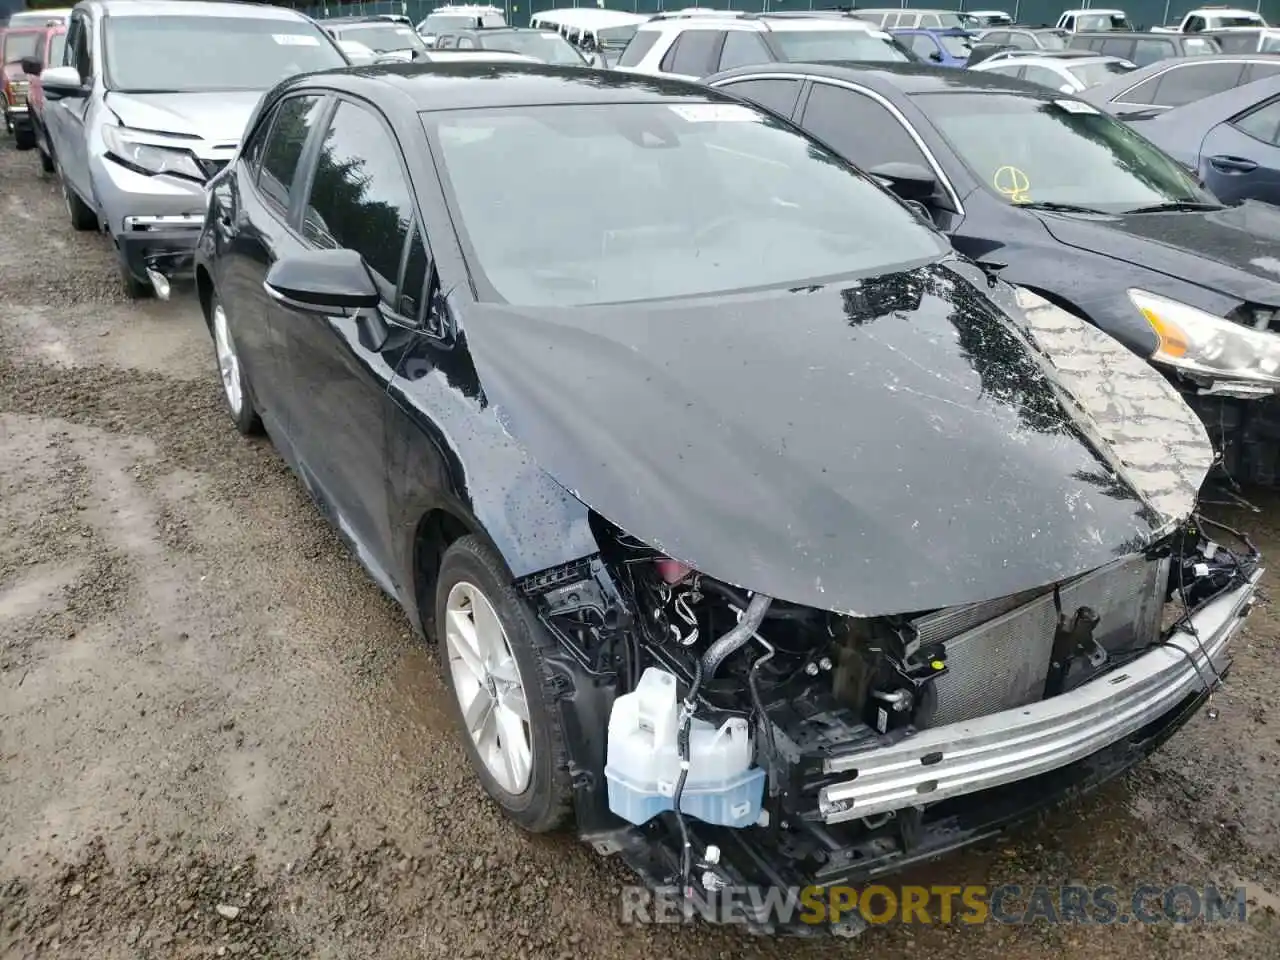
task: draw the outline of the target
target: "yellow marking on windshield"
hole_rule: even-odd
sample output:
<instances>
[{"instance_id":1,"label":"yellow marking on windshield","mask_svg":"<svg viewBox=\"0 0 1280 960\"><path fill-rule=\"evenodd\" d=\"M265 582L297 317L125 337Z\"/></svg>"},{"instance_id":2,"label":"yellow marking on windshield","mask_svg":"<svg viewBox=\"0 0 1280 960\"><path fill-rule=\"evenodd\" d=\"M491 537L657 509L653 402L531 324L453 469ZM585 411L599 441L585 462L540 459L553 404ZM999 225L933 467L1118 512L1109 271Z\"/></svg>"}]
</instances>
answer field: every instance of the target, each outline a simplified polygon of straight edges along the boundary
<instances>
[{"instance_id":1,"label":"yellow marking on windshield","mask_svg":"<svg viewBox=\"0 0 1280 960\"><path fill-rule=\"evenodd\" d=\"M1031 188L1029 178L1025 172L1017 167L1009 165L998 167L993 176L993 185L998 192L1008 197L1011 203L1025 203L1030 202L1029 192Z\"/></svg>"}]
</instances>

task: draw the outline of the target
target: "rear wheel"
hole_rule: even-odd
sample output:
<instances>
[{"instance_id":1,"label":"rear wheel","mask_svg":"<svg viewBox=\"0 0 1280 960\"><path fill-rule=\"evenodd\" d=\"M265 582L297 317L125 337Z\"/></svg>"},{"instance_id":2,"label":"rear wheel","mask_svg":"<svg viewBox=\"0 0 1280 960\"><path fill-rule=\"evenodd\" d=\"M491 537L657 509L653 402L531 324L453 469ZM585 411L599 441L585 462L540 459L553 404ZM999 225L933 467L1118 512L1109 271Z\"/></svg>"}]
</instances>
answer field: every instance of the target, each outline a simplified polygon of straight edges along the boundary
<instances>
[{"instance_id":1,"label":"rear wheel","mask_svg":"<svg viewBox=\"0 0 1280 960\"><path fill-rule=\"evenodd\" d=\"M52 173L56 170L53 160L42 146L39 150L39 156L41 168L44 173Z\"/></svg>"},{"instance_id":2,"label":"rear wheel","mask_svg":"<svg viewBox=\"0 0 1280 960\"><path fill-rule=\"evenodd\" d=\"M211 298L209 308L209 321L214 342L219 371L229 412L238 431L244 435L253 435L262 432L262 425L253 403L246 374L240 360L230 329L226 311L215 293Z\"/></svg>"},{"instance_id":3,"label":"rear wheel","mask_svg":"<svg viewBox=\"0 0 1280 960\"><path fill-rule=\"evenodd\" d=\"M14 133L16 148L20 151L28 151L32 149L36 146L36 138L34 130L29 127L24 128L15 128Z\"/></svg>"},{"instance_id":4,"label":"rear wheel","mask_svg":"<svg viewBox=\"0 0 1280 960\"><path fill-rule=\"evenodd\" d=\"M530 832L547 832L565 825L572 811L571 786L563 733L554 694L554 678L543 657L556 643L514 588L510 573L494 550L477 537L468 536L455 541L444 554L437 583L436 632L447 679L452 689L464 748L484 789L510 819Z\"/></svg>"}]
</instances>

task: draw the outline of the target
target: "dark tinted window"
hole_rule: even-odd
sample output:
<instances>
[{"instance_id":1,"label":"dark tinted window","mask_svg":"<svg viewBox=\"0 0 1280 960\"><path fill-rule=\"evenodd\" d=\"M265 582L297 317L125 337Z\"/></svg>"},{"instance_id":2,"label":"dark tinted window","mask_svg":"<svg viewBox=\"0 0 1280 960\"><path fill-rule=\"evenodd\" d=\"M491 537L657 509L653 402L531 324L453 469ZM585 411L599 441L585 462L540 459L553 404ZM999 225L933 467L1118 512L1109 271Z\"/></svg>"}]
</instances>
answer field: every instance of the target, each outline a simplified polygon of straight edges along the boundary
<instances>
[{"instance_id":1,"label":"dark tinted window","mask_svg":"<svg viewBox=\"0 0 1280 960\"><path fill-rule=\"evenodd\" d=\"M1104 55L1121 57L1128 59L1134 57L1135 45L1134 40L1121 38L1107 38L1098 43L1094 48Z\"/></svg>"},{"instance_id":2,"label":"dark tinted window","mask_svg":"<svg viewBox=\"0 0 1280 960\"><path fill-rule=\"evenodd\" d=\"M303 225L303 237L321 247L351 249L360 253L383 282L388 296L398 282L400 259L413 217L409 190L400 164L400 148L376 116L368 110L345 101L339 104L321 147Z\"/></svg>"},{"instance_id":3,"label":"dark tinted window","mask_svg":"<svg viewBox=\"0 0 1280 960\"><path fill-rule=\"evenodd\" d=\"M1274 100L1233 121L1233 125L1251 137L1273 145L1280 145L1280 100Z\"/></svg>"},{"instance_id":4,"label":"dark tinted window","mask_svg":"<svg viewBox=\"0 0 1280 960\"><path fill-rule=\"evenodd\" d=\"M658 31L654 30L642 31L638 30L628 43L618 60L618 66L634 66L638 64L654 45L659 35Z\"/></svg>"},{"instance_id":5,"label":"dark tinted window","mask_svg":"<svg viewBox=\"0 0 1280 960\"><path fill-rule=\"evenodd\" d=\"M63 59L66 42L66 33L52 34L49 41L49 48L46 60L46 65L57 65L62 63Z\"/></svg>"},{"instance_id":6,"label":"dark tinted window","mask_svg":"<svg viewBox=\"0 0 1280 960\"><path fill-rule=\"evenodd\" d=\"M681 32L661 63L661 70L665 72L699 77L711 72L713 53L722 35L720 31L692 29Z\"/></svg>"},{"instance_id":7,"label":"dark tinted window","mask_svg":"<svg viewBox=\"0 0 1280 960\"><path fill-rule=\"evenodd\" d=\"M1133 46L1131 55L1125 57L1139 67L1147 66L1160 60L1175 56L1178 52L1171 41L1152 39L1142 39Z\"/></svg>"},{"instance_id":8,"label":"dark tinted window","mask_svg":"<svg viewBox=\"0 0 1280 960\"><path fill-rule=\"evenodd\" d=\"M1238 63L1212 62L1211 63L1195 64L1174 68L1162 75L1152 102L1158 105L1177 107L1231 89L1239 83L1244 66Z\"/></svg>"},{"instance_id":9,"label":"dark tinted window","mask_svg":"<svg viewBox=\"0 0 1280 960\"><path fill-rule=\"evenodd\" d=\"M72 16L72 31L74 35L69 42L68 55L68 64L76 66L81 77L87 80L94 76L94 66L91 53L90 34L90 25L87 17L81 16Z\"/></svg>"},{"instance_id":10,"label":"dark tinted window","mask_svg":"<svg viewBox=\"0 0 1280 960\"><path fill-rule=\"evenodd\" d=\"M938 52L938 46L928 34L911 34L899 38L905 40L912 51L923 58L927 59Z\"/></svg>"},{"instance_id":11,"label":"dark tinted window","mask_svg":"<svg viewBox=\"0 0 1280 960\"><path fill-rule=\"evenodd\" d=\"M1194 16L1189 18L1185 28L1186 32L1200 32L1204 30L1206 26L1205 19L1201 16Z\"/></svg>"},{"instance_id":12,"label":"dark tinted window","mask_svg":"<svg viewBox=\"0 0 1280 960\"><path fill-rule=\"evenodd\" d=\"M771 62L773 58L761 37L753 32L738 30L727 31L718 69L725 70L740 66Z\"/></svg>"},{"instance_id":13,"label":"dark tinted window","mask_svg":"<svg viewBox=\"0 0 1280 960\"><path fill-rule=\"evenodd\" d=\"M745 80L720 87L724 91L754 102L784 116L789 117L794 109L802 81L796 80Z\"/></svg>"},{"instance_id":14,"label":"dark tinted window","mask_svg":"<svg viewBox=\"0 0 1280 960\"><path fill-rule=\"evenodd\" d=\"M826 143L859 167L866 170L886 162L897 161L916 163L928 168L927 161L903 126L882 105L863 95L827 84L815 83L808 98L802 121L803 128Z\"/></svg>"},{"instance_id":15,"label":"dark tinted window","mask_svg":"<svg viewBox=\"0 0 1280 960\"><path fill-rule=\"evenodd\" d=\"M277 108L269 129L265 123L260 129L267 131L262 152L262 169L258 179L259 190L282 210L288 210L299 161L310 131L319 120L325 100L317 96L299 96L286 99Z\"/></svg>"},{"instance_id":16,"label":"dark tinted window","mask_svg":"<svg viewBox=\"0 0 1280 960\"><path fill-rule=\"evenodd\" d=\"M1251 63L1246 66L1241 79L1241 85L1275 75L1280 72L1280 62L1274 63Z\"/></svg>"}]
</instances>

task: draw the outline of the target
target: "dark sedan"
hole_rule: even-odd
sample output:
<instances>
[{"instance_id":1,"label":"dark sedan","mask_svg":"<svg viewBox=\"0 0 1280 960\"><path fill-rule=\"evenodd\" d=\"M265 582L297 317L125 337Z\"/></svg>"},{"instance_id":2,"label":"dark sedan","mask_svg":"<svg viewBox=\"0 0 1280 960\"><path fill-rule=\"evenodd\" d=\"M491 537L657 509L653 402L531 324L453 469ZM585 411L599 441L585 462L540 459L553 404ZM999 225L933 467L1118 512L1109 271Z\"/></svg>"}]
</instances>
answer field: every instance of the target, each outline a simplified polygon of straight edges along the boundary
<instances>
[{"instance_id":1,"label":"dark sedan","mask_svg":"<svg viewBox=\"0 0 1280 960\"><path fill-rule=\"evenodd\" d=\"M243 433L264 427L371 575L438 644L465 753L495 805L529 831L571 824L600 852L618 854L655 886L675 885L702 906L727 885L846 883L930 857L1127 769L1185 721L1220 677L1260 572L1248 548L1205 550L1189 521L1212 454L1204 429L1168 383L1122 346L1051 304L989 277L873 179L769 113L701 86L580 68L494 64L398 65L298 76L263 97L235 161L213 180L196 275L232 419ZM856 933L859 917L742 916L765 930L806 921ZM1141 404L1151 437L1130 431L1117 400ZM1187 606L1165 604L1176 571Z\"/></svg>"},{"instance_id":2,"label":"dark sedan","mask_svg":"<svg viewBox=\"0 0 1280 960\"><path fill-rule=\"evenodd\" d=\"M1164 112L1280 73L1280 56L1264 54L1256 55L1235 55L1194 56L1162 61L1093 87L1081 94L1082 99L1129 122L1147 120Z\"/></svg>"},{"instance_id":3,"label":"dark sedan","mask_svg":"<svg viewBox=\"0 0 1280 960\"><path fill-rule=\"evenodd\" d=\"M1273 397L1280 388L1280 340L1271 324L1280 329L1280 266L1275 257L1280 211L1257 202L1227 207L1202 188L1185 168L1126 126L1077 98L988 73L902 66L891 68L790 65L785 73L748 67L707 78L714 87L746 97L786 115L860 167L889 180L902 195L924 204L958 250L978 260L999 263L1002 277L1032 289L1105 330L1168 373L1203 414L1234 473L1274 483L1280 423Z\"/></svg>"}]
</instances>

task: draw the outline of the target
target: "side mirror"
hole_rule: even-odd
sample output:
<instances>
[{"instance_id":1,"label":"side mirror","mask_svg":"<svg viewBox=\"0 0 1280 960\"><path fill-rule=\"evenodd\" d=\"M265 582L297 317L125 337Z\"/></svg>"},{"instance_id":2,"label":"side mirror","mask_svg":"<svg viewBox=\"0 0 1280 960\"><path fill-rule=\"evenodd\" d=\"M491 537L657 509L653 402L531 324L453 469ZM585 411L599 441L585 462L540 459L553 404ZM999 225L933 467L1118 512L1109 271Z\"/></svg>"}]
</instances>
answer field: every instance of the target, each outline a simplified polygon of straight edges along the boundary
<instances>
[{"instance_id":1,"label":"side mirror","mask_svg":"<svg viewBox=\"0 0 1280 960\"><path fill-rule=\"evenodd\" d=\"M43 63L39 58L33 57L24 57L20 59L21 68L26 75L33 76L39 76L43 69Z\"/></svg>"},{"instance_id":2,"label":"side mirror","mask_svg":"<svg viewBox=\"0 0 1280 960\"><path fill-rule=\"evenodd\" d=\"M41 84L46 98L52 100L83 97L88 94L88 86L82 79L76 67L72 66L59 66L46 69L41 75Z\"/></svg>"},{"instance_id":3,"label":"side mirror","mask_svg":"<svg viewBox=\"0 0 1280 960\"><path fill-rule=\"evenodd\" d=\"M938 186L937 179L932 171L919 164L895 161L881 164L866 171L902 199L927 204L936 194Z\"/></svg>"},{"instance_id":4,"label":"side mirror","mask_svg":"<svg viewBox=\"0 0 1280 960\"><path fill-rule=\"evenodd\" d=\"M276 301L294 309L328 315L338 314L349 315L359 310L376 307L380 301L380 296L367 267L359 253L348 249L310 251L278 260L269 269L264 284L265 291Z\"/></svg>"}]
</instances>

